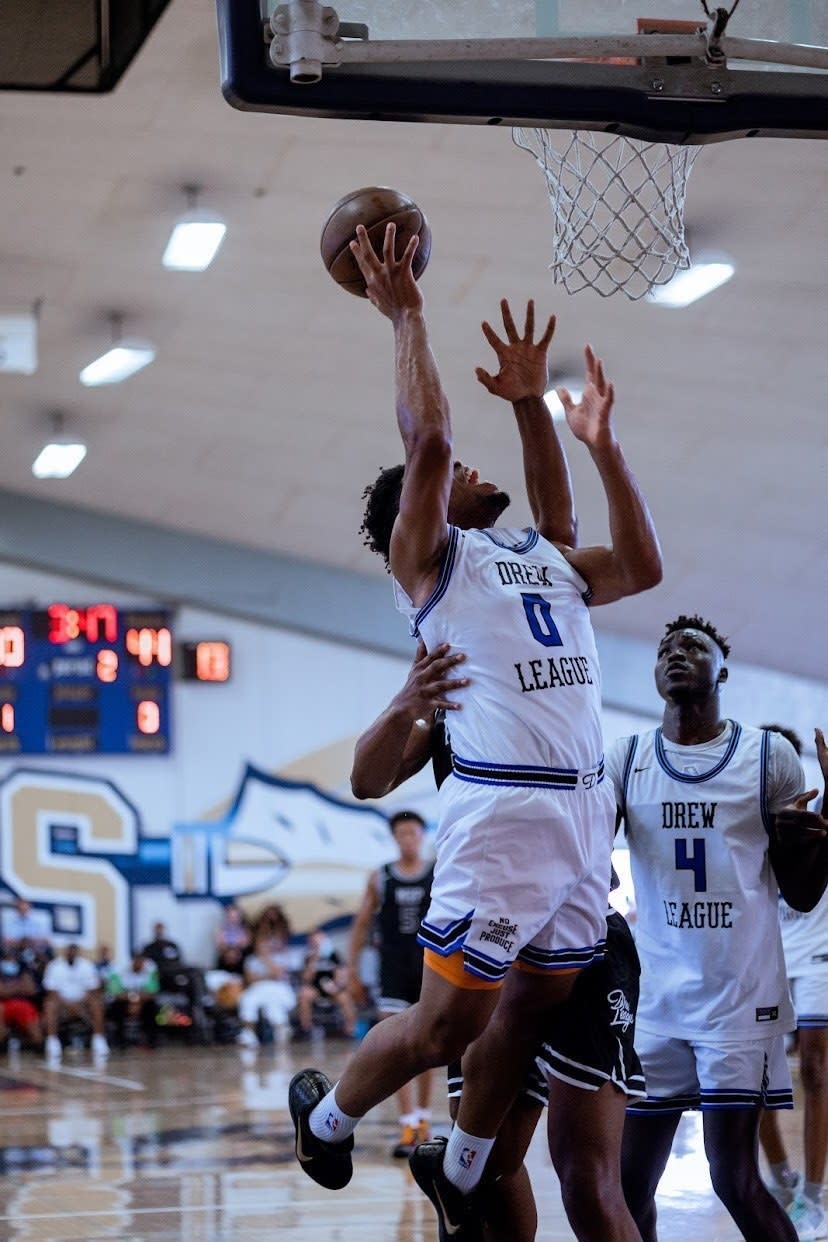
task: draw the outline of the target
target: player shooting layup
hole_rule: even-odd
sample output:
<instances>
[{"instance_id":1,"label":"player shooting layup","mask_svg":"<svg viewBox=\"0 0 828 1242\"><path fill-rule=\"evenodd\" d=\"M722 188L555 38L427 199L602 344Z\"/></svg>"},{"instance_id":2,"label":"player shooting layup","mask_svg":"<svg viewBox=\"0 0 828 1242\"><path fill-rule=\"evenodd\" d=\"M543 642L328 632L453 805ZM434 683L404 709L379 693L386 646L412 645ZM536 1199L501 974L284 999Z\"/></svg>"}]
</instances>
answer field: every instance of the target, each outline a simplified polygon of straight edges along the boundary
<instances>
[{"instance_id":1,"label":"player shooting layup","mask_svg":"<svg viewBox=\"0 0 828 1242\"><path fill-rule=\"evenodd\" d=\"M454 771L441 792L436 868L431 907L423 924L426 965L419 1004L375 1027L358 1050L334 1091L316 1070L297 1074L289 1092L300 1162L311 1177L332 1189L346 1184L351 1175L351 1136L359 1118L418 1072L454 1060L486 1027L479 1056L466 1059L466 1088L445 1157L441 1224L455 1234L451 1191L459 1201L475 1186L498 1127L538 1044L541 1024L570 991L576 972L603 949L613 799L603 781L599 670L586 602L607 603L658 583L662 562L649 514L621 454L609 420L614 394L592 352L587 350L587 385L581 406L567 399L570 428L589 447L609 499L612 546L577 549L553 546L540 530L493 530L509 498L453 458L449 412L427 336L420 291L410 271L416 240L397 262L391 225L380 263L361 228L354 247L371 300L394 326L398 422L407 455L388 547L398 601L430 648L445 641L465 652L472 689L453 738ZM519 422L525 452L535 450L542 469L544 420ZM536 344L531 303L526 330L527 351L549 347L554 320ZM507 334L517 336L507 306L503 306ZM542 408L542 392L523 395Z\"/></svg>"}]
</instances>

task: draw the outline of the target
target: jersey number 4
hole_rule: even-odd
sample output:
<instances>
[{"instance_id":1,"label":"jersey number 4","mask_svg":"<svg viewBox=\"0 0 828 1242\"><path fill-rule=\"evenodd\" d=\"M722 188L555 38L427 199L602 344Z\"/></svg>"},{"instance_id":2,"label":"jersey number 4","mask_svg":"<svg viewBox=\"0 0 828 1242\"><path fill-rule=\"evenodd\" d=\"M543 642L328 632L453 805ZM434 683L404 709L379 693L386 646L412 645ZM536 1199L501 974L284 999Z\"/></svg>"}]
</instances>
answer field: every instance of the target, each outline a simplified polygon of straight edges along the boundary
<instances>
[{"instance_id":1,"label":"jersey number 4","mask_svg":"<svg viewBox=\"0 0 828 1242\"><path fill-rule=\"evenodd\" d=\"M692 838L693 853L688 856L688 841L683 838L677 838L674 843L675 847L675 864L677 870L691 870L694 874L694 892L707 892L706 861L706 841L702 838Z\"/></svg>"},{"instance_id":2,"label":"jersey number 4","mask_svg":"<svg viewBox=\"0 0 828 1242\"><path fill-rule=\"evenodd\" d=\"M538 642L547 647L563 646L563 641L551 614L551 605L544 597L536 593L521 593L521 597L528 624L533 636Z\"/></svg>"}]
</instances>

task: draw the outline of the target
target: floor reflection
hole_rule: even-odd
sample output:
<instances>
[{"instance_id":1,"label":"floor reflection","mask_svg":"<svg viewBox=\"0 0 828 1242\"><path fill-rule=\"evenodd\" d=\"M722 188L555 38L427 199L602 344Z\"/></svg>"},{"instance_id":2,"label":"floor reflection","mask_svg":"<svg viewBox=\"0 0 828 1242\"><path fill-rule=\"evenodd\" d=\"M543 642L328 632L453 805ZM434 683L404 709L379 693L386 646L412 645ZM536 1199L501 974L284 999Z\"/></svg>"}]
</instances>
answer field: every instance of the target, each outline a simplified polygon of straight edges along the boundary
<instances>
[{"instance_id":1,"label":"floor reflection","mask_svg":"<svg viewBox=\"0 0 828 1242\"><path fill-rule=\"evenodd\" d=\"M389 1158L397 1127L392 1105L375 1111L360 1127L354 1180L343 1194L325 1194L304 1177L292 1158L293 1133L285 1102L290 1077L307 1059L307 1050L264 1049L243 1060L235 1047L198 1050L178 1047L148 1055L136 1053L113 1056L105 1070L95 1072L81 1057L56 1073L26 1055L5 1066L0 1081L1 1133L14 1140L0 1145L0 1237L11 1242L80 1242L113 1237L135 1242L186 1239L190 1242L252 1242L291 1239L302 1242L436 1242L433 1210L414 1185L406 1164ZM659 1194L660 1233L664 1240L697 1240L703 1228L705 1242L734 1242L740 1236L711 1192L699 1115L684 1118ZM539 1242L573 1238L561 1209L558 1187L540 1129L527 1157L540 1208ZM321 1062L334 1078L342 1067L349 1047L332 1042L322 1050ZM785 1128L798 1155L799 1120L788 1115ZM438 1088L436 1128L447 1133L448 1121Z\"/></svg>"}]
</instances>

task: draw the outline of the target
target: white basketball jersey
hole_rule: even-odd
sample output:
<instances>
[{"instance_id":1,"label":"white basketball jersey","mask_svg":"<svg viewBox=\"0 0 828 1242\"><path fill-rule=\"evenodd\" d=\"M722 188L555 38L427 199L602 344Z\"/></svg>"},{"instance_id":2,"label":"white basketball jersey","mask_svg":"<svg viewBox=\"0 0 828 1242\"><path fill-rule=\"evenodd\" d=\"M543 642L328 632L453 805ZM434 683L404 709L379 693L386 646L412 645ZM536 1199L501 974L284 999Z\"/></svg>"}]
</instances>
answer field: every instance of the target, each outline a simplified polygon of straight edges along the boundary
<instances>
[{"instance_id":1,"label":"white basketball jersey","mask_svg":"<svg viewBox=\"0 0 828 1242\"><path fill-rule=\"evenodd\" d=\"M533 769L575 773L598 768L603 752L600 706L601 688L596 648L588 607L589 587L562 554L535 530L462 530L452 526L442 570L434 592L420 609L415 608L399 583L395 583L397 606L409 618L413 631L421 635L429 651L444 642L467 657L460 671L471 683L460 697L463 709L448 716L452 752L473 771L478 764L531 775Z\"/></svg>"},{"instance_id":2,"label":"white basketball jersey","mask_svg":"<svg viewBox=\"0 0 828 1242\"><path fill-rule=\"evenodd\" d=\"M777 885L768 857L770 814L790 802L804 787L804 774L792 746L779 735L729 722L724 732L710 743L684 747L664 739L660 729L614 743L606 764L625 822L637 908L637 944L642 966L638 1027L658 1035L716 1043L771 1036L794 1028L777 912Z\"/></svg>"},{"instance_id":3,"label":"white basketball jersey","mask_svg":"<svg viewBox=\"0 0 828 1242\"><path fill-rule=\"evenodd\" d=\"M793 978L816 976L828 977L828 888L813 911L803 913L793 909L779 896L779 915L785 961L788 977Z\"/></svg>"}]
</instances>

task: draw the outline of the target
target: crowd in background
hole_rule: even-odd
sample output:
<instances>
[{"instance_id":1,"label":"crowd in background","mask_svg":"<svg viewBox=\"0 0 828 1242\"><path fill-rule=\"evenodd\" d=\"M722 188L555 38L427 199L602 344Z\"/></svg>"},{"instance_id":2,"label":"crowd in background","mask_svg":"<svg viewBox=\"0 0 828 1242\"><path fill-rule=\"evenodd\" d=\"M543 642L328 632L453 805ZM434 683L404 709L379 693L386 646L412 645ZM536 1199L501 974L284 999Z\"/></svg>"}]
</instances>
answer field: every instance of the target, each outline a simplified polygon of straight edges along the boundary
<instances>
[{"instance_id":1,"label":"crowd in background","mask_svg":"<svg viewBox=\"0 0 828 1242\"><path fill-rule=\"evenodd\" d=\"M212 967L205 969L189 964L161 921L153 924L151 938L124 961L114 961L108 946L100 945L92 958L84 955L74 943L55 948L50 941L48 917L21 897L4 910L0 946L0 1046L8 1050L27 1049L45 1054L48 1063L59 1063L66 1045L88 1045L96 1062L105 1061L111 1048L155 1048L161 1038L183 1038L194 1043L235 1042L250 1048L264 1042L308 1038L315 1029L352 1037L358 1016L346 969L327 934L316 929L300 944L291 943L291 928L280 905L268 905L250 922L236 905L227 905L213 936Z\"/></svg>"}]
</instances>

